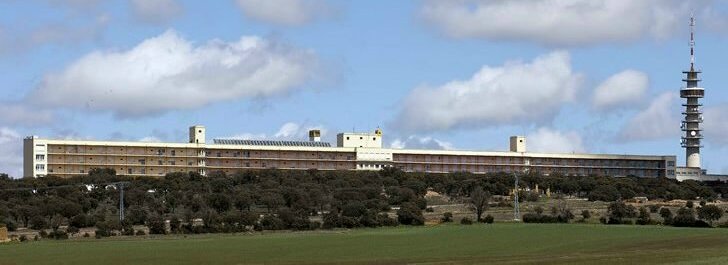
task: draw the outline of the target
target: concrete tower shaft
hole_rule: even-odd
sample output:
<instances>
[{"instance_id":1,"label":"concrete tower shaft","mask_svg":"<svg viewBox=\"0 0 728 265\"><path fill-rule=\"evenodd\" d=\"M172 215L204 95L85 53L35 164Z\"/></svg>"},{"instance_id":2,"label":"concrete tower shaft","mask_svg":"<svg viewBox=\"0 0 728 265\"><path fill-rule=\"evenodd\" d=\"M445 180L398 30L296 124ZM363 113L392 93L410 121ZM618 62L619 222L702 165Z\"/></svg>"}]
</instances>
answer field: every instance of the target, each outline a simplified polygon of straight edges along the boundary
<instances>
[{"instance_id":1,"label":"concrete tower shaft","mask_svg":"<svg viewBox=\"0 0 728 265\"><path fill-rule=\"evenodd\" d=\"M683 112L684 118L681 125L681 129L685 133L681 141L681 146L686 149L686 167L701 168L700 153L702 134L702 130L700 125L703 121L701 108L703 104L700 104L699 99L704 97L704 89L699 87L698 84L701 81L698 76L701 72L694 67L694 49L695 45L694 36L695 19L691 16L690 23L691 34L690 45L690 52L691 56L690 63L690 70L682 72L687 76L683 80L687 84L680 92L681 98L686 98L686 103L683 104L685 111Z\"/></svg>"}]
</instances>

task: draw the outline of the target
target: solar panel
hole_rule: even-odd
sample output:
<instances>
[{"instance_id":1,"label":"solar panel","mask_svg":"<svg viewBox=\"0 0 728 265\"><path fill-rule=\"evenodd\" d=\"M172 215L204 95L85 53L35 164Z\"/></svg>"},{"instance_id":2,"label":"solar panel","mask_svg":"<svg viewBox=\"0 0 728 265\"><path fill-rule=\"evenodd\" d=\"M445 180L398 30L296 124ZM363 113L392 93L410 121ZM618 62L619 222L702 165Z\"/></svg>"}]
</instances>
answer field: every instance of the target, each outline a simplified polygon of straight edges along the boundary
<instances>
[{"instance_id":1,"label":"solar panel","mask_svg":"<svg viewBox=\"0 0 728 265\"><path fill-rule=\"evenodd\" d=\"M308 147L331 147L331 144L327 142L300 141L288 141L266 140L253 140L231 139L213 139L214 144L233 145L244 145L267 146L285 146Z\"/></svg>"}]
</instances>

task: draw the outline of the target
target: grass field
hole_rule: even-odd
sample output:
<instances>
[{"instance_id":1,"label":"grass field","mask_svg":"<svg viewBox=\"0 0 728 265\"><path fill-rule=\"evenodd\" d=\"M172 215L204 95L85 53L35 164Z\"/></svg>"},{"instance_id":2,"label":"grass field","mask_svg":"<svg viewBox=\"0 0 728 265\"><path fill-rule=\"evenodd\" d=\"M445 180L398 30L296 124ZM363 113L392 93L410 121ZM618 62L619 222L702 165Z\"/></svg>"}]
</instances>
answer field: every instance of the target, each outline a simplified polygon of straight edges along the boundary
<instances>
[{"instance_id":1,"label":"grass field","mask_svg":"<svg viewBox=\"0 0 728 265\"><path fill-rule=\"evenodd\" d=\"M631 226L532 224L497 224L493 225L449 225L429 227L406 227L333 231L275 233L248 235L203 235L184 238L175 236L143 238L138 237L95 240L46 241L0 245L0 264L321 264L390 264L413 263L438 264L479 264L483 263L512 264L530 263L549 264L578 263L611 264L645 264L656 263L699 264L728 264L728 229L704 229L651 226Z\"/></svg>"}]
</instances>

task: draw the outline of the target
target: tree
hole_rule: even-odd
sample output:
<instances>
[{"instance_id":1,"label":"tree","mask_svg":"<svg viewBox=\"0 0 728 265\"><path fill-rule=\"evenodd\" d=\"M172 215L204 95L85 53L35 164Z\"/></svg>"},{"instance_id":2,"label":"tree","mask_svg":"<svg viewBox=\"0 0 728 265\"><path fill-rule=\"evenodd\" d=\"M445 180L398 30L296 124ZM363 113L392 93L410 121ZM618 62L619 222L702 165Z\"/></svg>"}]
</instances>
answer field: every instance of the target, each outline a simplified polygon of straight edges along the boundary
<instances>
[{"instance_id":1,"label":"tree","mask_svg":"<svg viewBox=\"0 0 728 265\"><path fill-rule=\"evenodd\" d=\"M670 224L672 222L673 216L672 211L671 213L670 209L664 207L660 209L659 213L662 218L663 218L663 222L666 224Z\"/></svg>"},{"instance_id":2,"label":"tree","mask_svg":"<svg viewBox=\"0 0 728 265\"><path fill-rule=\"evenodd\" d=\"M708 221L708 222L711 226L713 225L713 221L718 220L723 216L723 210L719 207L715 205L707 205L698 209L698 217L703 220Z\"/></svg>"},{"instance_id":3,"label":"tree","mask_svg":"<svg viewBox=\"0 0 728 265\"><path fill-rule=\"evenodd\" d=\"M682 207L677 212L677 213L673 219L672 225L682 227L687 227L694 226L696 221L695 218L694 211L692 208Z\"/></svg>"},{"instance_id":4,"label":"tree","mask_svg":"<svg viewBox=\"0 0 728 265\"><path fill-rule=\"evenodd\" d=\"M149 229L149 234L166 234L165 223L164 219L161 216L157 215L151 215L147 220L147 225Z\"/></svg>"},{"instance_id":5,"label":"tree","mask_svg":"<svg viewBox=\"0 0 728 265\"><path fill-rule=\"evenodd\" d=\"M474 210L476 215L476 221L478 222L482 221L481 217L486 210L487 210L489 205L490 195L488 192L484 191L482 187L477 186L473 188L470 194L470 202L471 206Z\"/></svg>"},{"instance_id":6,"label":"tree","mask_svg":"<svg viewBox=\"0 0 728 265\"><path fill-rule=\"evenodd\" d=\"M453 214L450 212L445 212L443 215L442 219L441 217L441 222L445 223L450 222L452 222Z\"/></svg>"},{"instance_id":7,"label":"tree","mask_svg":"<svg viewBox=\"0 0 728 265\"><path fill-rule=\"evenodd\" d=\"M591 216L591 212L588 210L583 210L581 214L584 221L585 220L586 220L590 218Z\"/></svg>"},{"instance_id":8,"label":"tree","mask_svg":"<svg viewBox=\"0 0 728 265\"><path fill-rule=\"evenodd\" d=\"M624 223L624 218L633 218L636 214L634 206L628 205L621 201L611 202L608 207L609 221L608 223L613 224L620 224Z\"/></svg>"},{"instance_id":9,"label":"tree","mask_svg":"<svg viewBox=\"0 0 728 265\"><path fill-rule=\"evenodd\" d=\"M639 214L637 218L637 224L644 225L646 225L650 223L651 221L651 219L649 211L644 207L640 207L639 210Z\"/></svg>"},{"instance_id":10,"label":"tree","mask_svg":"<svg viewBox=\"0 0 728 265\"><path fill-rule=\"evenodd\" d=\"M397 212L398 220L401 224L408 225L424 225L424 218L421 210L415 204L408 202L402 204L400 208Z\"/></svg>"},{"instance_id":11,"label":"tree","mask_svg":"<svg viewBox=\"0 0 728 265\"><path fill-rule=\"evenodd\" d=\"M208 200L208 205L217 211L218 213L222 213L227 211L231 208L231 204L230 199L226 195L219 193L213 193L209 195Z\"/></svg>"},{"instance_id":12,"label":"tree","mask_svg":"<svg viewBox=\"0 0 728 265\"><path fill-rule=\"evenodd\" d=\"M694 202L692 200L688 200L686 203L685 207L689 208L693 208L694 206Z\"/></svg>"}]
</instances>

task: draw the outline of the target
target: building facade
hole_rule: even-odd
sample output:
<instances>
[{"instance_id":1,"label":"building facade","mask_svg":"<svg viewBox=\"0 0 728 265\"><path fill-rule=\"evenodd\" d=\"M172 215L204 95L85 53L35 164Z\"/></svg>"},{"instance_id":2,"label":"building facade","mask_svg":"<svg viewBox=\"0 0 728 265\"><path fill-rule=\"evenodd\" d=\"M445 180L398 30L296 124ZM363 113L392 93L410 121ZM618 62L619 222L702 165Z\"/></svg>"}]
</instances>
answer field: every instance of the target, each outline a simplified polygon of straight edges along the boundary
<instances>
[{"instance_id":1,"label":"building facade","mask_svg":"<svg viewBox=\"0 0 728 265\"><path fill-rule=\"evenodd\" d=\"M119 175L142 176L163 176L168 173L193 171L204 175L213 171L221 171L231 174L240 170L273 168L293 170L379 170L386 167L395 167L404 171L437 173L468 172L479 174L501 172L516 173L528 170L546 174L630 176L675 178L675 156L587 154L550 154L526 152L526 137L511 137L511 150L494 152L477 151L400 149L382 148L382 130L371 133L342 133L337 135L337 147L320 141L320 132L311 132L310 141L282 141L260 140L216 139L209 145L205 140L205 128L201 126L191 126L188 143L167 143L59 140L28 137L24 140L24 177L41 177L51 175L66 177L82 175L95 168L114 168Z\"/></svg>"}]
</instances>

